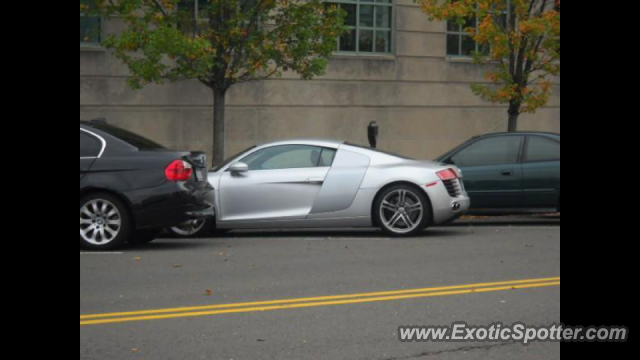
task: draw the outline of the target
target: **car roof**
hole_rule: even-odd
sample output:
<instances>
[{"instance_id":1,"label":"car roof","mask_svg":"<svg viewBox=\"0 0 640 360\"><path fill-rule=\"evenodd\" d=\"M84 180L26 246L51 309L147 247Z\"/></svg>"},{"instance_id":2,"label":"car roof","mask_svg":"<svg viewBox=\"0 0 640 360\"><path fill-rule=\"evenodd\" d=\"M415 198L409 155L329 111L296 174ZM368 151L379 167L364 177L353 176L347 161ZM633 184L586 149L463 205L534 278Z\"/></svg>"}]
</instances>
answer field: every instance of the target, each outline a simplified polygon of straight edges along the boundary
<instances>
[{"instance_id":1,"label":"car roof","mask_svg":"<svg viewBox=\"0 0 640 360\"><path fill-rule=\"evenodd\" d=\"M98 124L103 124L107 125L107 122L103 120L99 120L98 119L89 121L84 120L80 120L80 126L83 127L95 128L95 125Z\"/></svg>"},{"instance_id":2,"label":"car roof","mask_svg":"<svg viewBox=\"0 0 640 360\"><path fill-rule=\"evenodd\" d=\"M476 136L472 139L475 139L487 137L501 136L520 135L534 135L547 136L558 137L562 136L558 133L546 132L521 131L520 131L518 132L505 132L489 133L481 135Z\"/></svg>"},{"instance_id":3,"label":"car roof","mask_svg":"<svg viewBox=\"0 0 640 360\"><path fill-rule=\"evenodd\" d=\"M266 143L257 146L261 148L276 146L291 145L304 145L324 147L333 148L337 149L346 142L342 141L327 139L290 139L288 140L283 140Z\"/></svg>"}]
</instances>

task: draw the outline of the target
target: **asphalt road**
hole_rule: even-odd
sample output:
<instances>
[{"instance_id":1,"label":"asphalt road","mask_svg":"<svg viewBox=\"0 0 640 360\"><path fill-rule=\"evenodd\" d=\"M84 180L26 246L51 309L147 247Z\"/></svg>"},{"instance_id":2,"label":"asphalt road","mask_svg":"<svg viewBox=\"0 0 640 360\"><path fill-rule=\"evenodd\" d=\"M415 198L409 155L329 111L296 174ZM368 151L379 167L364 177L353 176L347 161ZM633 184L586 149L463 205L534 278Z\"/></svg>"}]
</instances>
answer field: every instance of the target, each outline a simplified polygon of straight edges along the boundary
<instances>
[{"instance_id":1,"label":"asphalt road","mask_svg":"<svg viewBox=\"0 0 640 360\"><path fill-rule=\"evenodd\" d=\"M222 238L181 241L164 239L145 247L125 249L118 253L80 253L80 360L146 359L153 360L204 359L219 360L290 359L328 360L473 359L560 359L560 344L540 343L531 345L478 343L400 343L397 328L402 325L450 325L461 320L474 325L488 325L495 322L509 324L521 321L531 325L547 325L560 321L560 286L537 287L522 289L500 289L484 292L452 290L434 297L441 287L468 285L560 277L560 225L554 219L510 226L504 223L472 223L430 230L420 237L408 239L390 239L377 232L362 231L314 232L232 233Z\"/></svg>"}]
</instances>

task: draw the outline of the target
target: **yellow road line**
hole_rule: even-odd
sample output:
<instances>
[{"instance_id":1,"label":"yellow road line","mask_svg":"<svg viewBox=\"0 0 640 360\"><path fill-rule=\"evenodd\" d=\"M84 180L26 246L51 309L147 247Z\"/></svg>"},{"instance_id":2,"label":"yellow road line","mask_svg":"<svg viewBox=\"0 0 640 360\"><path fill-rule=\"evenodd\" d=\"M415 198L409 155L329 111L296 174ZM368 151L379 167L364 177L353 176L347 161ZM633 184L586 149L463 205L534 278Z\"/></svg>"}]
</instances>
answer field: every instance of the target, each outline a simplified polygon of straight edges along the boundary
<instances>
[{"instance_id":1,"label":"yellow road line","mask_svg":"<svg viewBox=\"0 0 640 360\"><path fill-rule=\"evenodd\" d=\"M468 289L475 288L521 284L527 284L541 282L545 282L560 281L560 277L533 279L499 282L442 287L405 290L344 295L293 299L258 302L252 302L232 304L202 306L152 310L88 315L81 315L79 320L88 320L110 318L174 313L198 311L260 306L290 304L295 303L336 300L352 299L369 297L390 296L430 292Z\"/></svg>"},{"instance_id":2,"label":"yellow road line","mask_svg":"<svg viewBox=\"0 0 640 360\"><path fill-rule=\"evenodd\" d=\"M280 305L268 306L261 306L238 308L228 308L221 310L186 312L163 314L144 316L126 316L115 318L106 318L80 321L80 326L121 323L168 319L200 317L226 314L259 312L292 309L367 303L392 301L433 297L437 297L457 295L513 290L558 286L561 284L558 277L556 281L540 282L528 281L528 283L522 282L517 284L493 287L478 287L463 289L458 286L458 290L450 291L442 290L434 292L433 291L403 295L371 297L367 298L347 299L333 301L307 302L299 303L280 302Z\"/></svg>"}]
</instances>

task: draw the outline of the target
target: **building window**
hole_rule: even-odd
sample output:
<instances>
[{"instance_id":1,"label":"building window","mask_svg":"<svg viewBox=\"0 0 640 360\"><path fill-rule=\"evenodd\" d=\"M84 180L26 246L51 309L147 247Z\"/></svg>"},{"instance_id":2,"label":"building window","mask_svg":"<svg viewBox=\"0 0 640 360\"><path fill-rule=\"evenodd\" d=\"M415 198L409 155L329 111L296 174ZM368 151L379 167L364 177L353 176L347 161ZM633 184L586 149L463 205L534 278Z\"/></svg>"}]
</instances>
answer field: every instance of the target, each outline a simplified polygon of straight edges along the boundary
<instances>
[{"instance_id":1,"label":"building window","mask_svg":"<svg viewBox=\"0 0 640 360\"><path fill-rule=\"evenodd\" d=\"M391 54L393 50L393 0L331 0L330 3L336 4L347 13L346 21L347 31L339 40L338 49L338 53L387 54Z\"/></svg>"},{"instance_id":2,"label":"building window","mask_svg":"<svg viewBox=\"0 0 640 360\"><path fill-rule=\"evenodd\" d=\"M471 57L473 53L479 51L478 45L471 35L465 29L477 27L477 22L475 18L465 20L465 24L461 25L456 21L448 21L447 38L447 56L467 57Z\"/></svg>"},{"instance_id":3,"label":"building window","mask_svg":"<svg viewBox=\"0 0 640 360\"><path fill-rule=\"evenodd\" d=\"M80 44L99 44L101 41L101 21L100 17L89 15L85 13L81 12L80 15ZM82 0L79 2L83 5L86 5L89 10L93 4L93 0Z\"/></svg>"},{"instance_id":4,"label":"building window","mask_svg":"<svg viewBox=\"0 0 640 360\"><path fill-rule=\"evenodd\" d=\"M481 53L487 55L490 53L490 48L485 45L480 45L474 40L472 35L466 30L470 28L476 28L480 24L476 17L465 19L465 23L461 25L458 21L448 21L447 28L447 55L453 57L471 57L476 53ZM503 26L507 25L508 11L504 10L499 12L499 19Z\"/></svg>"},{"instance_id":5,"label":"building window","mask_svg":"<svg viewBox=\"0 0 640 360\"><path fill-rule=\"evenodd\" d=\"M178 0L178 26L184 33L195 36L206 32L209 27L210 7L213 5L212 0ZM239 25L246 27L252 24L252 20L256 20L260 24L259 10L255 7L261 5L255 0L241 0L236 4L238 12L247 13L251 11L255 11L254 16Z\"/></svg>"}]
</instances>

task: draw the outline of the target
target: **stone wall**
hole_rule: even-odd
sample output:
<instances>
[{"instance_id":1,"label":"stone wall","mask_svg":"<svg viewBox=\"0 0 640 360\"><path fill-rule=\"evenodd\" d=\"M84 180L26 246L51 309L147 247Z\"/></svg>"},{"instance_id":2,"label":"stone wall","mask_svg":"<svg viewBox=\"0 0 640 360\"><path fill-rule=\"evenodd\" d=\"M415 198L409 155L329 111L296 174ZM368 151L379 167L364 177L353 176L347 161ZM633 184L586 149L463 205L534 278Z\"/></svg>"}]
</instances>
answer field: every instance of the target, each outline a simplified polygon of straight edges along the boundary
<instances>
[{"instance_id":1,"label":"stone wall","mask_svg":"<svg viewBox=\"0 0 640 360\"><path fill-rule=\"evenodd\" d=\"M420 159L432 159L475 135L506 130L507 118L506 107L485 102L473 95L469 84L483 81L486 68L464 60L446 58L446 23L430 22L411 0L396 0L396 47L394 56L334 56L325 77L310 81L299 80L292 74L286 74L283 78L236 86L229 93L226 155L230 155L256 143L289 138L331 138L366 144L366 126L374 119L380 126L380 148ZM138 92L126 87L126 69L102 49L80 47L80 119L85 120L98 117L105 117L109 122L132 130L173 148L184 150L201 150L211 153L213 132L212 121L212 93L197 81L187 81L161 86L150 86ZM551 103L533 115L522 115L520 125L521 130L560 132L560 85L557 81Z\"/></svg>"}]
</instances>

